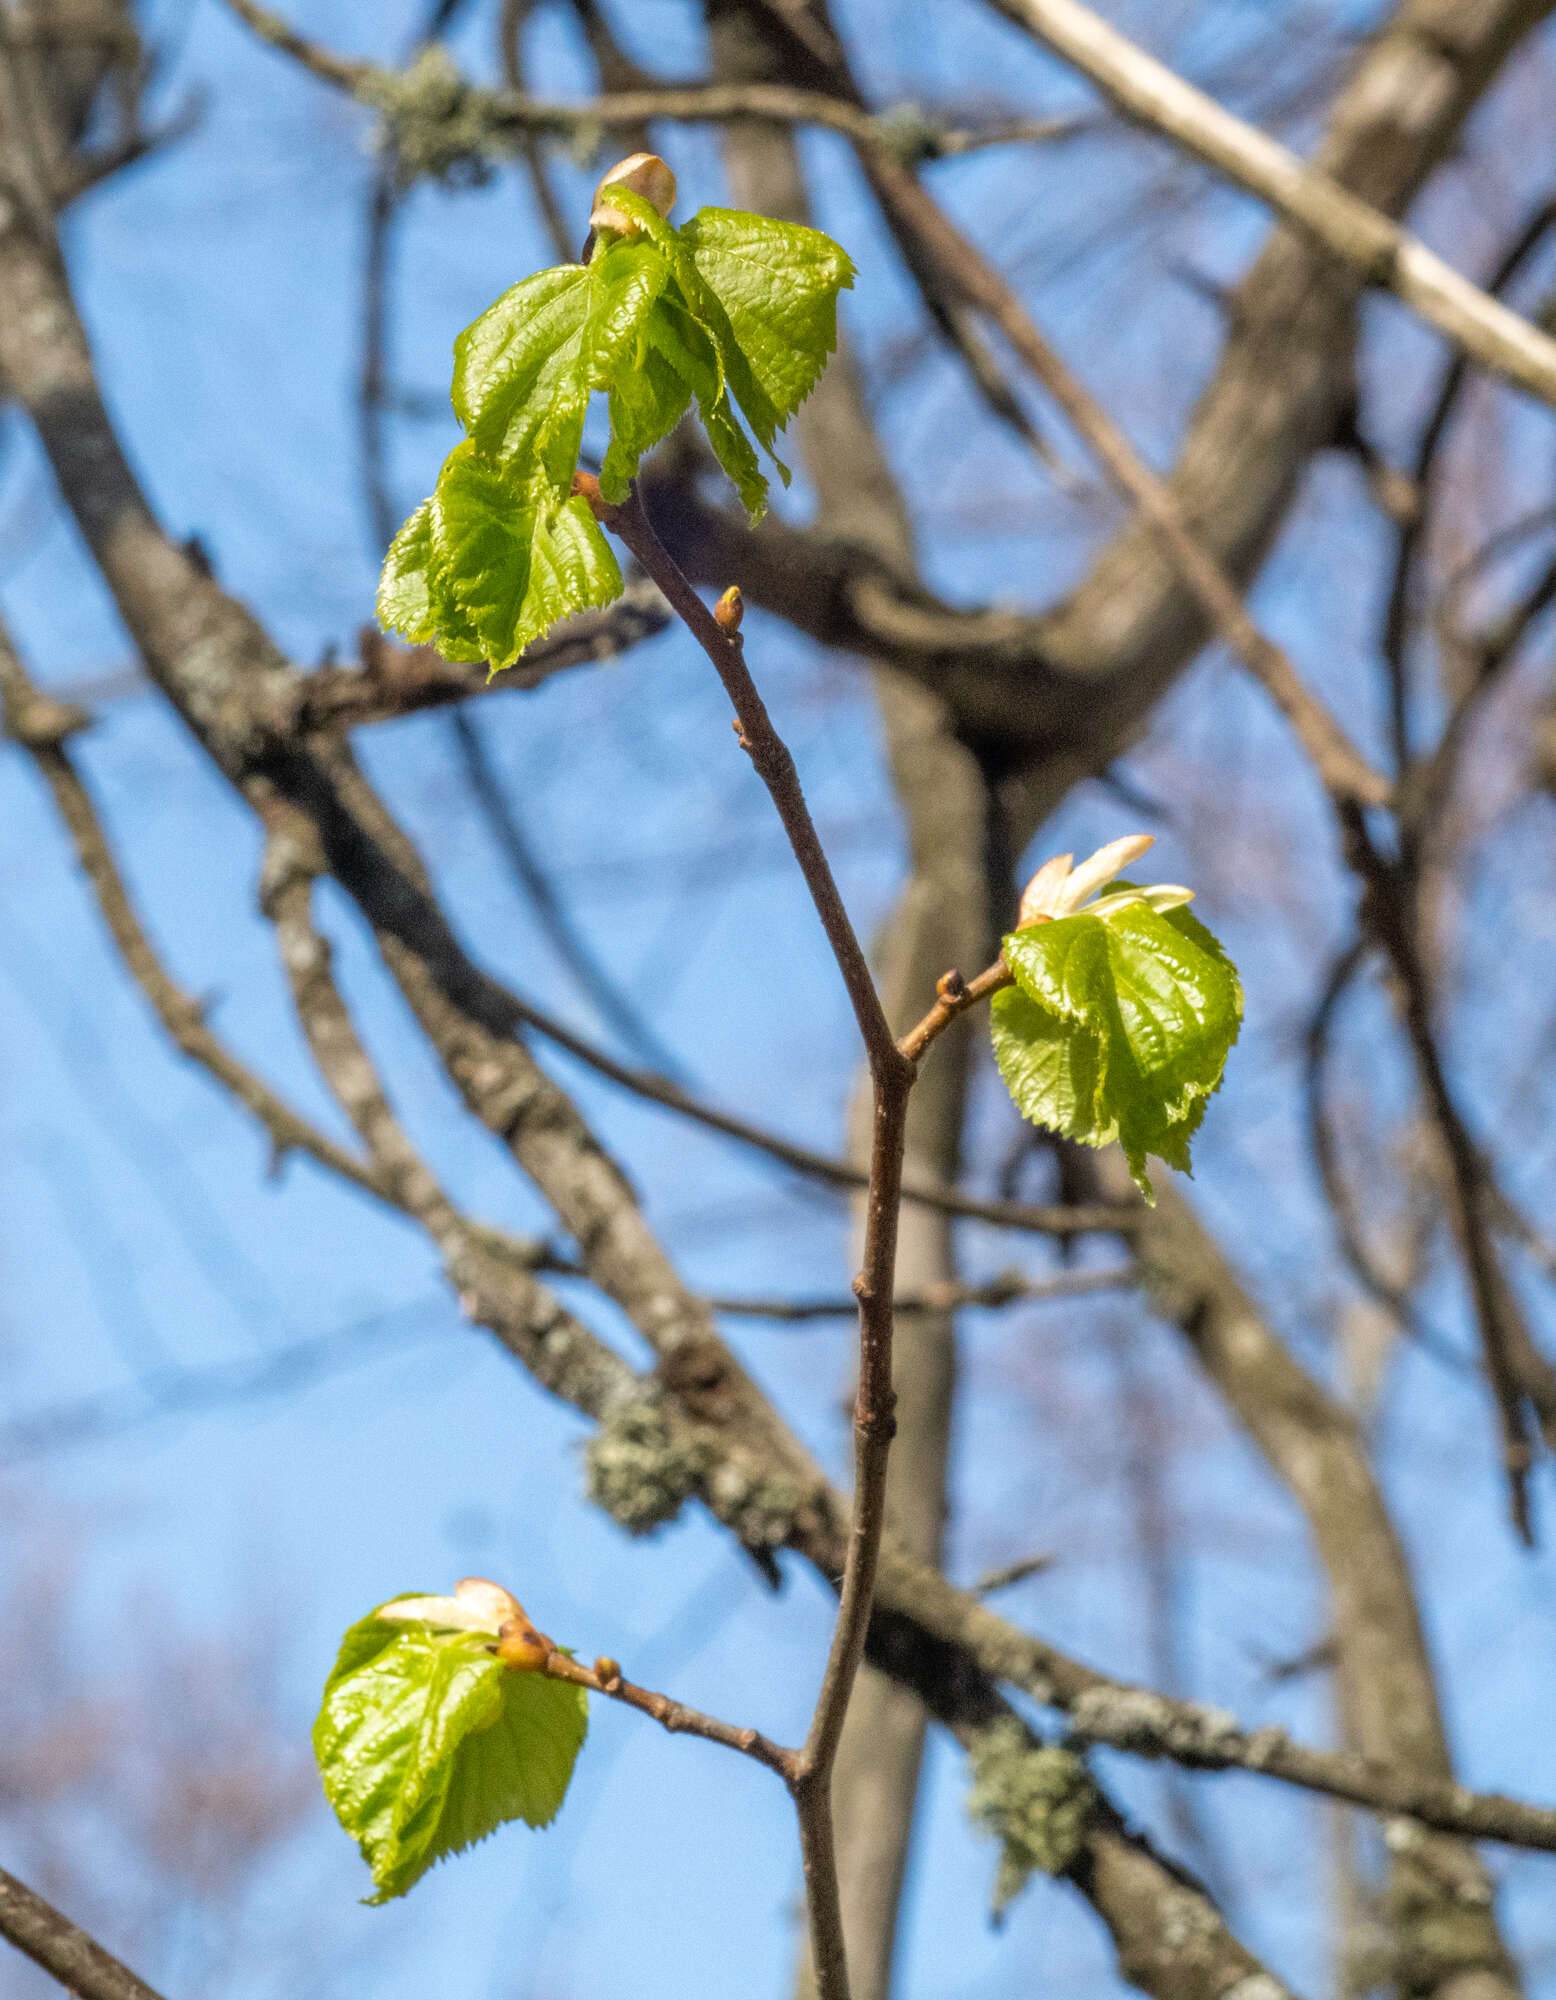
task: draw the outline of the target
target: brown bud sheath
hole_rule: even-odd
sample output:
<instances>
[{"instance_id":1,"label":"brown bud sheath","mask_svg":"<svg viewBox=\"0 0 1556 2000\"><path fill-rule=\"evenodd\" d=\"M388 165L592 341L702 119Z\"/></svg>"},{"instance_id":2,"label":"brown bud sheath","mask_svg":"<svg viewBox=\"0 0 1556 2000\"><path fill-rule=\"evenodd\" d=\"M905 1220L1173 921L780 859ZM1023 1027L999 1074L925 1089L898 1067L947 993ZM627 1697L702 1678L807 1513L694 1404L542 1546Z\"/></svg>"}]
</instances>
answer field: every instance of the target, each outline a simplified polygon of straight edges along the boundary
<instances>
[{"instance_id":1,"label":"brown bud sheath","mask_svg":"<svg viewBox=\"0 0 1556 2000\"><path fill-rule=\"evenodd\" d=\"M732 636L739 632L743 617L743 598L738 585L731 585L722 593L714 609L715 620L726 633Z\"/></svg>"},{"instance_id":2,"label":"brown bud sheath","mask_svg":"<svg viewBox=\"0 0 1556 2000\"><path fill-rule=\"evenodd\" d=\"M551 1641L537 1631L526 1617L520 1616L504 1623L498 1634L497 1656L504 1667L514 1671L539 1671L555 1648Z\"/></svg>"}]
</instances>

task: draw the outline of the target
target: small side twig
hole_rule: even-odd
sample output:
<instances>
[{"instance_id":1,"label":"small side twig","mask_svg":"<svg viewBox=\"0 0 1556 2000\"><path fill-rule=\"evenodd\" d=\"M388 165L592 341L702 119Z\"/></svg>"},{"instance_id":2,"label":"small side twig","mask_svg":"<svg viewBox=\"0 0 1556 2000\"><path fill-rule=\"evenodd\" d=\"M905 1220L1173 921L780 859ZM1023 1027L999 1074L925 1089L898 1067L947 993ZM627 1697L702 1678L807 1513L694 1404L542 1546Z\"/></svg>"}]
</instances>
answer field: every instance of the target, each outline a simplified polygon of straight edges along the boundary
<instances>
[{"instance_id":1,"label":"small side twig","mask_svg":"<svg viewBox=\"0 0 1556 2000\"><path fill-rule=\"evenodd\" d=\"M1128 1265L1095 1270L1067 1272L1048 1278L1028 1279L1015 1271L981 1284L938 1283L911 1294L896 1294L893 1307L898 1319L970 1308L995 1309L1020 1304L1067 1300L1130 1287L1137 1281L1133 1269ZM856 1298L789 1299L714 1295L707 1300L711 1308L722 1315L797 1324L852 1315L857 1309Z\"/></svg>"},{"instance_id":2,"label":"small side twig","mask_svg":"<svg viewBox=\"0 0 1556 2000\"><path fill-rule=\"evenodd\" d=\"M651 1718L669 1733L693 1735L747 1756L791 1782L798 1753L775 1742L753 1728L730 1724L657 1691L650 1690L624 1679L618 1662L603 1655L589 1667L560 1650L544 1635L534 1635L544 1653L537 1670L552 1678L564 1680L624 1704Z\"/></svg>"}]
</instances>

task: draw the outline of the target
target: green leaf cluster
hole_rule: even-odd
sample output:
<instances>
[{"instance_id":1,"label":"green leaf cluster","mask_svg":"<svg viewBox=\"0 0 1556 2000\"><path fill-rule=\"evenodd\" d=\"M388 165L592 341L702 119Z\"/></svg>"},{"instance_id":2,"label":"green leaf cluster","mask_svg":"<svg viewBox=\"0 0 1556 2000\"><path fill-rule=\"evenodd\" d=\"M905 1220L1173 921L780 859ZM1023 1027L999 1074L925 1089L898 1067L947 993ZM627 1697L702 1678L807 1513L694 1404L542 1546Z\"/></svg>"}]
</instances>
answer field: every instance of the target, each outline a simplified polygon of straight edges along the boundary
<instances>
[{"instance_id":1,"label":"green leaf cluster","mask_svg":"<svg viewBox=\"0 0 1556 2000\"><path fill-rule=\"evenodd\" d=\"M1141 898L1023 928L1004 938L1003 956L1016 984L995 994L992 1004L992 1044L1002 1076L1022 1115L1069 1138L1094 1147L1119 1141L1138 1187L1151 1200L1147 1153L1189 1172L1191 1139L1216 1088L1242 1021L1242 990L1235 967L1211 932L1181 906L1159 913Z\"/></svg>"},{"instance_id":2,"label":"green leaf cluster","mask_svg":"<svg viewBox=\"0 0 1556 2000\"><path fill-rule=\"evenodd\" d=\"M694 403L712 447L754 521L765 510L767 487L756 449L762 447L787 483L788 471L773 455L778 432L815 384L836 341L836 300L854 275L844 251L820 231L736 211L704 208L679 230L629 188L612 187L608 200L631 227L601 229L589 264L545 270L510 288L456 340L452 403L467 435L446 460L434 492L407 521L388 552L378 598L379 620L414 641L434 643L448 659L504 666L562 616L611 601L622 589L619 567L585 501L570 494L587 410L596 391L608 397L610 439L599 480L606 501L624 502L643 453L664 438Z\"/></svg>"},{"instance_id":3,"label":"green leaf cluster","mask_svg":"<svg viewBox=\"0 0 1556 2000\"><path fill-rule=\"evenodd\" d=\"M386 1619L387 1604L346 1631L312 1735L325 1794L372 1871L375 1904L403 1895L434 1863L487 1837L502 1823L519 1818L535 1828L548 1824L562 1803L587 1726L587 1698L583 1688L533 1672L509 1671L492 1655L490 1634Z\"/></svg>"}]
</instances>

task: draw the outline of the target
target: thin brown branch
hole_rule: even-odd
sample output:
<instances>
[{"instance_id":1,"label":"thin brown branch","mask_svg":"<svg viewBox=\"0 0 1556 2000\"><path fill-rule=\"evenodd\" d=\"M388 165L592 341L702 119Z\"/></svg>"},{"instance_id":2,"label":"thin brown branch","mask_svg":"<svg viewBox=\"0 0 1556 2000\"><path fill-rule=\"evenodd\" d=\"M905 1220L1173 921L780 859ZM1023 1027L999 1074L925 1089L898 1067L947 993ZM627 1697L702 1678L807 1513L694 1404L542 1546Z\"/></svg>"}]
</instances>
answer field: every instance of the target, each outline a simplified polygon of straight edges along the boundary
<instances>
[{"instance_id":1,"label":"thin brown branch","mask_svg":"<svg viewBox=\"0 0 1556 2000\"><path fill-rule=\"evenodd\" d=\"M1015 1271L983 1284L939 1283L921 1291L895 1294L894 1309L898 1318L950 1312L968 1308L990 1309L1073 1299L1128 1288L1135 1282L1128 1265L1114 1269L1071 1272L1045 1279L1030 1279ZM801 1324L818 1320L852 1316L857 1310L857 1299L852 1296L809 1300L714 1295L708 1299L712 1309L723 1315Z\"/></svg>"},{"instance_id":2,"label":"thin brown branch","mask_svg":"<svg viewBox=\"0 0 1556 2000\"><path fill-rule=\"evenodd\" d=\"M18 1879L0 1868L0 1934L81 2000L161 2000L156 1991L88 1934Z\"/></svg>"},{"instance_id":3,"label":"thin brown branch","mask_svg":"<svg viewBox=\"0 0 1556 2000\"><path fill-rule=\"evenodd\" d=\"M364 1191L391 1199L386 1181L371 1165L354 1157L295 1112L265 1082L235 1058L206 1024L206 1007L171 979L141 924L89 794L65 746L69 736L87 725L85 714L40 694L28 678L6 632L0 627L0 716L6 733L29 752L70 833L76 856L123 962L175 1045L209 1074L266 1128L277 1163L293 1152L302 1153Z\"/></svg>"},{"instance_id":4,"label":"thin brown branch","mask_svg":"<svg viewBox=\"0 0 1556 2000\"><path fill-rule=\"evenodd\" d=\"M792 758L777 731L745 663L739 628L739 591L721 600L721 618L710 612L658 538L635 490L621 507L604 500L592 474L575 474L574 490L583 495L601 522L621 539L708 656L736 712L737 738L773 800L837 963L877 1082L902 1078L908 1072L883 1011L863 948L855 933L810 814Z\"/></svg>"},{"instance_id":5,"label":"thin brown branch","mask_svg":"<svg viewBox=\"0 0 1556 2000\"><path fill-rule=\"evenodd\" d=\"M858 1385L855 1403L855 1489L838 1612L809 1730L790 1781L799 1823L811 1929L812 1960L819 2000L848 2000L849 1990L830 1798L838 1745L866 1642L885 1520L888 1455L895 1424L892 1380L893 1298L908 1104L917 1064L899 1049L811 817L791 754L778 733L744 661L739 590L726 591L713 615L659 541L635 491L623 507L604 502L593 477L579 474L574 483L606 526L621 538L708 655L736 712L737 737L773 800L848 992L869 1064L875 1100L861 1268L852 1286L859 1303Z\"/></svg>"},{"instance_id":6,"label":"thin brown branch","mask_svg":"<svg viewBox=\"0 0 1556 2000\"><path fill-rule=\"evenodd\" d=\"M1001 958L968 983L955 969L946 972L938 982L936 1003L921 1021L899 1038L898 1048L909 1060L917 1062L932 1043L956 1018L997 991L1013 983L1012 976Z\"/></svg>"},{"instance_id":7,"label":"thin brown branch","mask_svg":"<svg viewBox=\"0 0 1556 2000\"><path fill-rule=\"evenodd\" d=\"M630 582L622 597L607 608L579 614L530 647L512 668L493 678L484 666L449 663L431 646L403 646L384 639L375 627L364 627L359 637L359 662L353 666L328 664L298 679L295 697L296 726L304 730L331 726L360 727L497 693L533 690L555 674L581 665L613 661L634 645L662 630L669 620L656 588Z\"/></svg>"},{"instance_id":8,"label":"thin brown branch","mask_svg":"<svg viewBox=\"0 0 1556 2000\"><path fill-rule=\"evenodd\" d=\"M657 1074L626 1065L546 1012L509 993L515 1020L558 1046L597 1073L635 1095L762 1154L803 1175L842 1190L861 1191L868 1185L868 1173L847 1161L802 1146L749 1121L710 1105ZM1140 1223L1136 1209L1108 1204L1032 1204L981 1198L950 1187L904 1178L903 1201L996 1227L1048 1235L1127 1234Z\"/></svg>"},{"instance_id":9,"label":"thin brown branch","mask_svg":"<svg viewBox=\"0 0 1556 2000\"><path fill-rule=\"evenodd\" d=\"M1453 1221L1470 1286L1486 1372L1498 1414L1512 1521L1521 1539L1532 1547L1534 1536L1528 1498L1528 1476L1543 1427L1547 1443L1556 1438L1556 1374L1537 1352L1500 1265L1488 1219L1488 1192L1477 1149L1463 1121L1445 1073L1432 1017L1430 984L1419 953L1408 890L1399 868L1378 851L1359 812L1346 811L1342 816L1348 862L1363 885L1361 916L1364 929L1384 954L1395 978L1397 1001L1429 1111L1447 1159L1453 1202Z\"/></svg>"},{"instance_id":10,"label":"thin brown branch","mask_svg":"<svg viewBox=\"0 0 1556 2000\"><path fill-rule=\"evenodd\" d=\"M1440 456L1455 411L1468 384L1473 380L1463 353L1449 356L1430 413L1421 431L1409 477L1418 502L1398 524L1395 556L1380 634L1380 648L1389 674L1391 727L1397 776L1403 778L1410 764L1407 654L1413 609L1412 590L1417 564L1429 538L1435 512ZM1556 202L1548 198L1538 204L1500 258L1487 284L1487 292L1496 297L1510 286L1556 224Z\"/></svg>"},{"instance_id":11,"label":"thin brown branch","mask_svg":"<svg viewBox=\"0 0 1556 2000\"><path fill-rule=\"evenodd\" d=\"M602 1656L589 1667L558 1649L542 1635L537 1635L546 1652L537 1670L552 1678L564 1680L630 1707L646 1715L672 1734L690 1734L747 1756L790 1782L794 1773L796 1753L751 1728L731 1724L670 1697L625 1680L616 1661Z\"/></svg>"}]
</instances>

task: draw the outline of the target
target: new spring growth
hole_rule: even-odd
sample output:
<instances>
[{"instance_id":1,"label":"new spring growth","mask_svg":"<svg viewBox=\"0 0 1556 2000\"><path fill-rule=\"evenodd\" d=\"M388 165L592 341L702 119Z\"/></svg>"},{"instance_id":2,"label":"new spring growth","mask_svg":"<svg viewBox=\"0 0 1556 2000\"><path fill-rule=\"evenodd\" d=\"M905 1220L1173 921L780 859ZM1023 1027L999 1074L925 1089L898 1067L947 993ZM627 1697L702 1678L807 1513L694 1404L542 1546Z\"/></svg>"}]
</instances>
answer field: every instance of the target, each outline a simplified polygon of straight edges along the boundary
<instances>
[{"instance_id":1,"label":"new spring growth","mask_svg":"<svg viewBox=\"0 0 1556 2000\"><path fill-rule=\"evenodd\" d=\"M1092 1147L1119 1141L1143 1196L1152 1199L1145 1159L1150 1153L1183 1172L1190 1169L1190 1144L1221 1077L1242 1016L1242 991L1235 967L1213 935L1185 908L1193 893L1183 885L1116 883L1119 873L1153 846L1150 834L1112 840L1076 867L1070 853L1051 858L1036 872L1020 900L1017 926L1002 942L1001 961L1011 981L992 993L990 1027L996 1061L1016 1106L1029 1120Z\"/></svg>"},{"instance_id":2,"label":"new spring growth","mask_svg":"<svg viewBox=\"0 0 1556 2000\"><path fill-rule=\"evenodd\" d=\"M451 1596L404 1597L380 1609L379 1617L389 1623L425 1623L441 1630L460 1630L488 1634L495 1643L489 1648L510 1671L538 1671L557 1649L551 1639L537 1630L519 1602L505 1588L487 1579L473 1577L460 1580Z\"/></svg>"},{"instance_id":3,"label":"new spring growth","mask_svg":"<svg viewBox=\"0 0 1556 2000\"><path fill-rule=\"evenodd\" d=\"M676 199L677 185L674 173L663 159L650 153L636 153L621 160L603 176L595 191L589 219L591 230L611 229L623 234L635 231L640 226L609 199L609 190L624 187L647 201L661 217L667 219Z\"/></svg>"},{"instance_id":4,"label":"new spring growth","mask_svg":"<svg viewBox=\"0 0 1556 2000\"><path fill-rule=\"evenodd\" d=\"M731 638L739 634L743 617L743 597L738 585L731 585L722 593L715 606L714 617L721 629Z\"/></svg>"},{"instance_id":5,"label":"new spring growth","mask_svg":"<svg viewBox=\"0 0 1556 2000\"><path fill-rule=\"evenodd\" d=\"M1190 903L1195 892L1183 886L1167 884L1125 888L1104 896L1097 894L1130 864L1154 846L1154 835L1140 834L1120 838L1104 845L1076 868L1073 853L1056 856L1045 862L1027 884L1020 901L1016 928L1020 929L1081 913L1100 917L1130 902L1143 901L1158 913Z\"/></svg>"}]
</instances>

